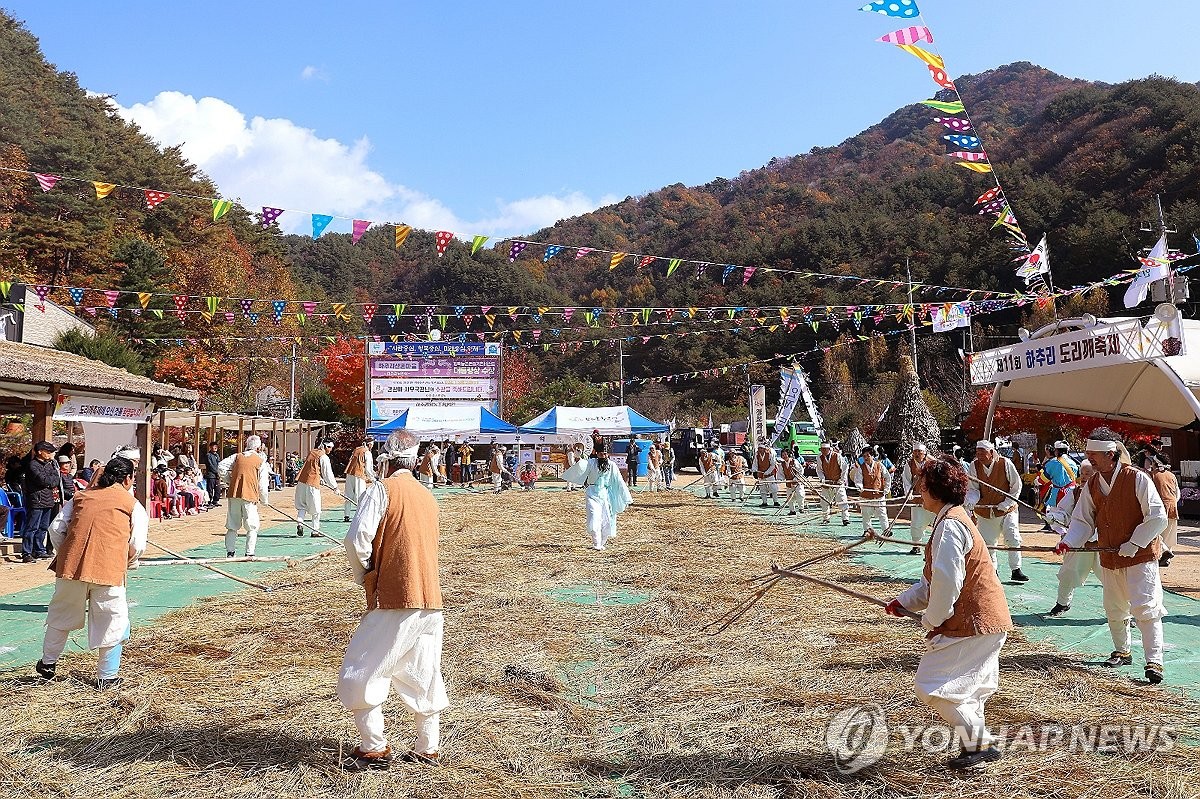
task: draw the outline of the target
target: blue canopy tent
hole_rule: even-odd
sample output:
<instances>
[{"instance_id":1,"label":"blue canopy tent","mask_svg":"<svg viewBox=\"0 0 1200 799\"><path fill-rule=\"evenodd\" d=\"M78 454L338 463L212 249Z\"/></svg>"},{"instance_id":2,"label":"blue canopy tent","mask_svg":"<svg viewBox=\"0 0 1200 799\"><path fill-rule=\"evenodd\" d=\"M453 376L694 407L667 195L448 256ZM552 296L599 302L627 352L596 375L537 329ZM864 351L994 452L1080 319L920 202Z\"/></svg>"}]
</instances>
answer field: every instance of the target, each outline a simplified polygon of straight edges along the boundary
<instances>
[{"instance_id":1,"label":"blue canopy tent","mask_svg":"<svg viewBox=\"0 0 1200 799\"><path fill-rule=\"evenodd\" d=\"M422 440L441 439L485 435L518 434L518 428L504 421L482 406L419 406L408 408L398 417L384 424L369 428L368 433L377 440L386 439L389 434L400 429L407 429Z\"/></svg>"},{"instance_id":2,"label":"blue canopy tent","mask_svg":"<svg viewBox=\"0 0 1200 799\"><path fill-rule=\"evenodd\" d=\"M620 436L669 432L669 426L648 419L627 406L618 406L594 408L583 408L563 406L556 406L520 427L521 434L550 434L586 436L597 430L603 435Z\"/></svg>"}]
</instances>

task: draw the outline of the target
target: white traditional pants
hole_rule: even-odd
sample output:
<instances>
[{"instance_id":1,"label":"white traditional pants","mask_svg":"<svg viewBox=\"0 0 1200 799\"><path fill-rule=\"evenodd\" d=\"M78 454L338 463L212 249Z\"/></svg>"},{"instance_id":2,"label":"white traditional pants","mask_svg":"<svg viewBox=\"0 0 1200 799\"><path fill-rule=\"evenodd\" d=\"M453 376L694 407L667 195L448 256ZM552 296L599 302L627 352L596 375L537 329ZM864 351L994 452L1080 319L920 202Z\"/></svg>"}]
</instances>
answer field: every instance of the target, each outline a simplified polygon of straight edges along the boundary
<instances>
[{"instance_id":1,"label":"white traditional pants","mask_svg":"<svg viewBox=\"0 0 1200 799\"><path fill-rule=\"evenodd\" d=\"M761 477L757 483L763 504L769 501L778 503L779 483L772 477Z\"/></svg>"},{"instance_id":2,"label":"white traditional pants","mask_svg":"<svg viewBox=\"0 0 1200 799\"><path fill-rule=\"evenodd\" d=\"M884 504L882 499L865 499L860 501L859 505L863 526L864 533L868 530L876 530L876 522L878 522L878 532L887 529L887 517Z\"/></svg>"},{"instance_id":3,"label":"white traditional pants","mask_svg":"<svg viewBox=\"0 0 1200 799\"><path fill-rule=\"evenodd\" d=\"M920 544L923 538L925 529L932 523L932 515L919 505L920 500L916 500L917 505L910 505L911 512L910 533L910 537L914 544Z\"/></svg>"},{"instance_id":4,"label":"white traditional pants","mask_svg":"<svg viewBox=\"0 0 1200 799\"><path fill-rule=\"evenodd\" d=\"M744 501L745 495L745 483L743 478L736 478L730 480L730 492L732 501Z\"/></svg>"},{"instance_id":5,"label":"white traditional pants","mask_svg":"<svg viewBox=\"0 0 1200 799\"><path fill-rule=\"evenodd\" d=\"M321 496L320 485L312 486L306 483L297 483L295 491L295 505L298 520L304 522L307 518L313 529L320 530L321 502Z\"/></svg>"},{"instance_id":6,"label":"white traditional pants","mask_svg":"<svg viewBox=\"0 0 1200 799\"><path fill-rule=\"evenodd\" d=\"M1006 633L957 638L937 635L927 641L927 648L916 670L916 685L918 697L952 727L964 749L975 749L992 744L995 739L986 728L984 711L986 701L998 688L999 654L1006 639Z\"/></svg>"},{"instance_id":7,"label":"white traditional pants","mask_svg":"<svg viewBox=\"0 0 1200 799\"><path fill-rule=\"evenodd\" d=\"M1069 607L1072 603L1073 592L1084 584L1088 575L1093 573L1100 579L1099 554L1092 552L1068 552L1063 555L1063 560L1058 573L1058 581L1057 604Z\"/></svg>"},{"instance_id":8,"label":"white traditional pants","mask_svg":"<svg viewBox=\"0 0 1200 799\"><path fill-rule=\"evenodd\" d=\"M652 491L661 491L663 488L663 474L661 466L656 466L650 464L647 471L648 489Z\"/></svg>"},{"instance_id":9,"label":"white traditional pants","mask_svg":"<svg viewBox=\"0 0 1200 799\"><path fill-rule=\"evenodd\" d=\"M717 494L717 472L715 468L703 474L703 483L705 491L705 497L710 498Z\"/></svg>"},{"instance_id":10,"label":"white traditional pants","mask_svg":"<svg viewBox=\"0 0 1200 799\"><path fill-rule=\"evenodd\" d=\"M617 532L616 527L617 519L613 513L606 497L596 496L588 492L585 498L586 506L587 528L595 549L600 550L604 549L607 543L616 537Z\"/></svg>"},{"instance_id":11,"label":"white traditional pants","mask_svg":"<svg viewBox=\"0 0 1200 799\"><path fill-rule=\"evenodd\" d=\"M502 489L503 478L502 473L492 472L491 479L495 492L499 493Z\"/></svg>"},{"instance_id":12,"label":"white traditional pants","mask_svg":"<svg viewBox=\"0 0 1200 799\"><path fill-rule=\"evenodd\" d=\"M818 489L818 493L824 505L824 521L828 522L834 506L839 506L841 510L841 517L844 522L849 522L849 509L846 490L845 486L823 486Z\"/></svg>"},{"instance_id":13,"label":"white traditional pants","mask_svg":"<svg viewBox=\"0 0 1200 799\"><path fill-rule=\"evenodd\" d=\"M353 517L357 510L361 497L366 491L367 483L365 479L354 475L347 475L345 479L345 488L344 517Z\"/></svg>"},{"instance_id":14,"label":"white traditional pants","mask_svg":"<svg viewBox=\"0 0 1200 799\"><path fill-rule=\"evenodd\" d=\"M1178 541L1178 520L1169 518L1167 522L1167 526L1161 536L1162 542L1166 550L1173 553L1177 547Z\"/></svg>"},{"instance_id":15,"label":"white traditional pants","mask_svg":"<svg viewBox=\"0 0 1200 799\"><path fill-rule=\"evenodd\" d=\"M415 717L418 735L413 750L424 755L438 751L440 712L449 705L441 671L441 657L443 634L443 615L441 610L406 609L375 609L364 616L350 642L340 671L337 692L342 705L352 712L360 737L359 750L365 752L380 752L388 747L384 731L383 705L393 688Z\"/></svg>"},{"instance_id":16,"label":"white traditional pants","mask_svg":"<svg viewBox=\"0 0 1200 799\"><path fill-rule=\"evenodd\" d=\"M784 505L792 511L803 511L806 504L806 493L803 484L788 487Z\"/></svg>"},{"instance_id":17,"label":"white traditional pants","mask_svg":"<svg viewBox=\"0 0 1200 799\"><path fill-rule=\"evenodd\" d=\"M74 580L58 578L47 610L46 629L43 646L42 663L49 665L57 663L67 642L70 632L84 627L86 622L88 629L88 649L99 649L98 678L110 679L118 675L122 646L130 633L126 588L122 586L108 586Z\"/></svg>"},{"instance_id":18,"label":"white traditional pants","mask_svg":"<svg viewBox=\"0 0 1200 799\"><path fill-rule=\"evenodd\" d=\"M245 528L247 535L246 556L253 556L255 552L256 537L260 527L260 521L257 504L243 499L228 497L225 544L227 553L236 551L237 538L239 529Z\"/></svg>"},{"instance_id":19,"label":"white traditional pants","mask_svg":"<svg viewBox=\"0 0 1200 799\"><path fill-rule=\"evenodd\" d=\"M1128 621L1132 617L1140 630L1146 663L1163 664L1163 631L1161 619L1167 615L1163 602L1163 594L1157 561L1151 561L1120 569L1100 568L1099 576L1103 589L1103 601L1115 650L1124 653L1130 652L1130 633Z\"/></svg>"},{"instance_id":20,"label":"white traditional pants","mask_svg":"<svg viewBox=\"0 0 1200 799\"><path fill-rule=\"evenodd\" d=\"M432 490L434 483L434 474L430 473L431 474L420 473L418 476L419 481L429 489Z\"/></svg>"},{"instance_id":21,"label":"white traditional pants","mask_svg":"<svg viewBox=\"0 0 1200 799\"><path fill-rule=\"evenodd\" d=\"M1011 547L1021 547L1021 539L1018 524L1018 513L1014 511L997 518L990 519L980 515L976 515L976 526L988 547L1000 545ZM1021 552L1011 551L1007 553L1010 570L1018 570L1021 565ZM992 550L991 559L994 567L998 569L998 553Z\"/></svg>"}]
</instances>

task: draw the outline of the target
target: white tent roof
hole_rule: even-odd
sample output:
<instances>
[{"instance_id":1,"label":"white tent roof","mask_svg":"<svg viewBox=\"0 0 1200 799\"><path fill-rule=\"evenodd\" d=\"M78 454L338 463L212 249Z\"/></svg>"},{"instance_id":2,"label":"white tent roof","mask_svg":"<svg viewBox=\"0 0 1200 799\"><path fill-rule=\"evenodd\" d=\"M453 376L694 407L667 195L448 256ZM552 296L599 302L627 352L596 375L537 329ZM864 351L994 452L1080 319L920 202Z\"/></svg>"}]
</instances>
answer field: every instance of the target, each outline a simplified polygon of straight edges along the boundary
<instances>
[{"instance_id":1,"label":"white tent roof","mask_svg":"<svg viewBox=\"0 0 1200 799\"><path fill-rule=\"evenodd\" d=\"M1200 320L1181 320L1185 341L1185 354L1161 359L1080 370L1060 374L1015 379L1000 388L999 406L1085 415L1171 429L1182 428L1200 420Z\"/></svg>"},{"instance_id":2,"label":"white tent roof","mask_svg":"<svg viewBox=\"0 0 1200 799\"><path fill-rule=\"evenodd\" d=\"M292 432L302 429L306 424L318 429L332 424L328 421L296 419L281 419L273 417L255 416L227 412L195 411L176 409L168 409L154 413L152 423L156 426L165 421L165 426L191 428L198 423L201 429L205 430L214 426L221 430L239 430L239 422L247 433L253 428L258 432L269 432L274 424L276 430L282 432Z\"/></svg>"}]
</instances>

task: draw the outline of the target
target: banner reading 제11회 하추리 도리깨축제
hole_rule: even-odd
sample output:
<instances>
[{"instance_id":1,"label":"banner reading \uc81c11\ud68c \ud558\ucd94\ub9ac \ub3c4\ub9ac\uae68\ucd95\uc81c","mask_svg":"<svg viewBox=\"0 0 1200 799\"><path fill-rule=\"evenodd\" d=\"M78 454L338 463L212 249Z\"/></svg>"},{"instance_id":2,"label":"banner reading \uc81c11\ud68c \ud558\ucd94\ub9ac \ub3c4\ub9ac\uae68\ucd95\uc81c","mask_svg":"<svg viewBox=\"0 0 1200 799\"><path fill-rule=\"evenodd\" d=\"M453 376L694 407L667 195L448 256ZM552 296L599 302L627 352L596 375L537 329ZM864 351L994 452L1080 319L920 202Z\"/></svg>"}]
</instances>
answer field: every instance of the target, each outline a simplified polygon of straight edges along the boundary
<instances>
[{"instance_id":1,"label":"banner reading \uc81c11\ud68c \ud558\ucd94\ub9ac \ub3c4\ub9ac\uae68\ucd95\uc81c","mask_svg":"<svg viewBox=\"0 0 1200 799\"><path fill-rule=\"evenodd\" d=\"M418 342L368 342L368 394L370 426L386 423L399 416L409 407L466 405L483 406L498 416L501 391L501 346L493 342L422 341Z\"/></svg>"},{"instance_id":2,"label":"banner reading \uc81c11\ud68c \ud558\ucd94\ub9ac \ub3c4\ub9ac\uae68\ucd95\uc81c","mask_svg":"<svg viewBox=\"0 0 1200 799\"><path fill-rule=\"evenodd\" d=\"M1144 323L1134 318L1102 323L976 353L971 357L970 366L972 384L988 385L1010 380L1175 356L1184 354L1181 326L1178 312L1166 321L1156 316Z\"/></svg>"}]
</instances>

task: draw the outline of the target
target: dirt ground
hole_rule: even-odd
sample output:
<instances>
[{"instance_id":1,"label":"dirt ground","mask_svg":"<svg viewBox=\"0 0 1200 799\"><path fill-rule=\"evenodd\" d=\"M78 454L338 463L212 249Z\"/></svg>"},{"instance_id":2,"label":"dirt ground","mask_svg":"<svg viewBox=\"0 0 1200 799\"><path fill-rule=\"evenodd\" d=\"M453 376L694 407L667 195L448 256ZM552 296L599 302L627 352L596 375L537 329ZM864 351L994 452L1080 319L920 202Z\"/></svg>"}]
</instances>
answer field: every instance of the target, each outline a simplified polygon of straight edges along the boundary
<instances>
[{"instance_id":1,"label":"dirt ground","mask_svg":"<svg viewBox=\"0 0 1200 799\"><path fill-rule=\"evenodd\" d=\"M643 494L621 518L620 536L602 553L587 547L580 493L548 491L455 495L442 503L442 582L447 609L443 666L452 705L443 715L443 766L398 765L390 772L353 776L338 769L339 757L356 739L334 691L342 654L362 612L362 593L336 558L287 570L276 593L234 592L170 614L136 632L125 648L124 687L100 695L88 683L96 656L74 651L59 667L65 678L48 684L15 672L0 680L0 797L320 797L569 797L859 798L976 796L1132 799L1133 795L1181 799L1200 795L1195 750L1181 738L1169 750L1139 753L1014 749L984 773L964 778L944 770L945 750L904 750L898 729L936 724L935 716L915 699L912 675L924 646L920 628L832 591L788 580L770 592L735 625L719 633L711 625L760 585L746 580L780 564L833 550L839 543L681 493ZM1025 639L1017 630L1002 651L1000 690L987 705L989 725L1011 741L1022 724L1038 731L1073 725L1151 722L1194 736L1197 705L1175 689L1153 688ZM826 726L845 710L878 707L894 730L879 761L851 775L838 770L826 746ZM878 598L891 598L903 585L842 559L815 566L815 574ZM410 717L394 697L385 708L393 745L403 752L412 741Z\"/></svg>"}]
</instances>

